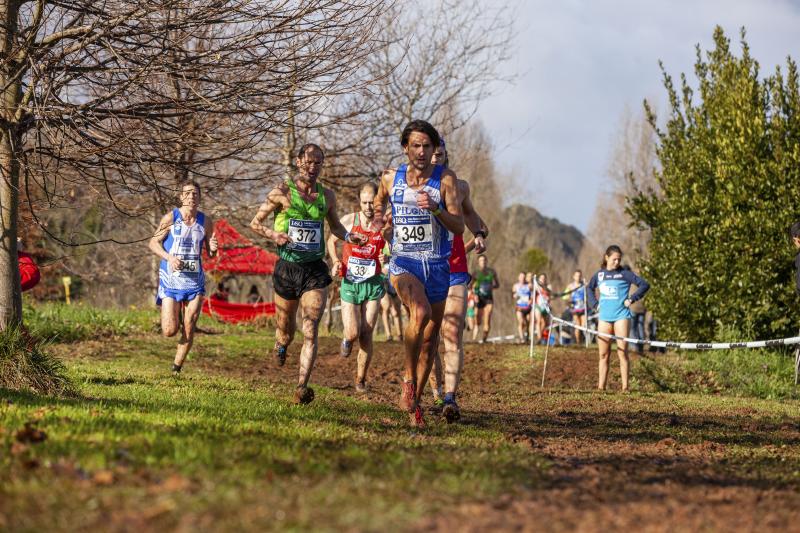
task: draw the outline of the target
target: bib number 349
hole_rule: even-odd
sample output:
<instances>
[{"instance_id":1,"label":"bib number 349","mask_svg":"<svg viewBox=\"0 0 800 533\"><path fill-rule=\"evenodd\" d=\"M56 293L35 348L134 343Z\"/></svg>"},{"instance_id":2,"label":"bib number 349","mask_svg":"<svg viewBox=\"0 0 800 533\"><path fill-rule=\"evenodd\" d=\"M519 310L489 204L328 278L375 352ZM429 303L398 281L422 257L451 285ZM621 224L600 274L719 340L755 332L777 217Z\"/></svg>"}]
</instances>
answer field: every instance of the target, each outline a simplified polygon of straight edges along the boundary
<instances>
[{"instance_id":1,"label":"bib number 349","mask_svg":"<svg viewBox=\"0 0 800 533\"><path fill-rule=\"evenodd\" d=\"M433 251L432 238L432 225L430 216L397 216L394 221L395 227L395 243L402 245L402 251L411 252Z\"/></svg>"}]
</instances>

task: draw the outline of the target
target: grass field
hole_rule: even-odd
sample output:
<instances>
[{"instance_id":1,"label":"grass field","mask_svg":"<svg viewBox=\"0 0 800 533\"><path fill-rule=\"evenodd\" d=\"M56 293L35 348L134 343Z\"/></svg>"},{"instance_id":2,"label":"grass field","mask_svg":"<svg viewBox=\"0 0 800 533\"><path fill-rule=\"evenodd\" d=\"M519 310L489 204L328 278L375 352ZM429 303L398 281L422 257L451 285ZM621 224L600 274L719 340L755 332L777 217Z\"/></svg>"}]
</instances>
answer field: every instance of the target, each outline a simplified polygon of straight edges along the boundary
<instances>
[{"instance_id":1,"label":"grass field","mask_svg":"<svg viewBox=\"0 0 800 533\"><path fill-rule=\"evenodd\" d=\"M76 397L56 399L0 389L0 529L15 531L52 530L375 530L448 529L599 530L617 526L645 530L793 529L800 519L800 403L793 399L764 399L732 394L663 393L635 363L634 393L594 392L595 353L558 348L550 352L548 389L540 390L541 364L518 347L468 345L462 399L463 423L448 425L429 414L429 429L413 432L394 404L399 392L400 350L397 344L378 343L370 393L359 397L351 387L355 361L338 358L336 338L324 338L313 381L317 399L309 406L291 405L298 345L292 347L286 368L276 369L266 355L273 340L271 332L201 323L214 334L201 334L180 379L168 374L175 342L155 334L156 314L140 310L128 316L96 313L81 335L65 334L47 349L61 356L78 391ZM27 312L61 317L50 325L33 317L30 322L53 331L70 330L70 322L87 320L84 314L43 308Z\"/></svg>"}]
</instances>

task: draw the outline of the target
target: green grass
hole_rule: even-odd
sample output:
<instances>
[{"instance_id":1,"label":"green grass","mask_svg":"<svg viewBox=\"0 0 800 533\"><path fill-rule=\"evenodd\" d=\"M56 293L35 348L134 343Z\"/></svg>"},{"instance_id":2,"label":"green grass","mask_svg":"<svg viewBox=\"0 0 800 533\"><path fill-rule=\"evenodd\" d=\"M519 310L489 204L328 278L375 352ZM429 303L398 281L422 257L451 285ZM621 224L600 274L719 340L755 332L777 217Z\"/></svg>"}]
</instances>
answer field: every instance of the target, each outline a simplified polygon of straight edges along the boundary
<instances>
[{"instance_id":1,"label":"green grass","mask_svg":"<svg viewBox=\"0 0 800 533\"><path fill-rule=\"evenodd\" d=\"M408 430L406 417L391 406L355 400L323 387L317 388L317 400L308 407L290 405L291 384L257 384L195 371L176 379L166 374L169 355L175 343L152 336L118 339L112 355L106 351L68 359L69 374L79 391L78 398L56 399L3 390L4 403L0 404L0 475L4 480L0 493L0 515L13 530L49 529L55 523L62 529L108 526L108 520L118 520L114 527L133 526L146 514L148 527L165 528L213 523L215 529L382 529L388 524L407 526L426 512L457 500L484 498L536 482L546 463L540 458L504 440L501 427L436 425L420 435ZM265 339L245 334L203 337L196 359L259 353ZM15 434L28 423L48 434L45 442L16 446ZM171 483L181 485L179 490L163 488Z\"/></svg>"}]
</instances>

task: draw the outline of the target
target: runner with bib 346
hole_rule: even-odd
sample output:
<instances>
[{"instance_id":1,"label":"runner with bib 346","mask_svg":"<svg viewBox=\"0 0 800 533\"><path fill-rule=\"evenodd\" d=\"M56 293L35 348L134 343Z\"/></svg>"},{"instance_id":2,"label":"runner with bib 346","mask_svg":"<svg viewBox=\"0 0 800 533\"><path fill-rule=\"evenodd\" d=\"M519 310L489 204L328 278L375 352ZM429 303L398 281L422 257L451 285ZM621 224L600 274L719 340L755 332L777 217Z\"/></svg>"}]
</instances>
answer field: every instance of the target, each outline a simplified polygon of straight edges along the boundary
<instances>
[{"instance_id":1,"label":"runner with bib 346","mask_svg":"<svg viewBox=\"0 0 800 533\"><path fill-rule=\"evenodd\" d=\"M440 136L434 127L425 121L415 120L406 125L401 135L401 144L409 162L384 173L374 205L375 215L372 229L379 230L387 220L384 214L387 202L391 203L394 235L391 261L389 266L390 280L409 312L409 321L404 334L405 364L400 407L410 413L413 426L424 427L424 421L419 404L421 390L428 379L443 317L449 286L449 260L451 244L448 233L461 234L464 230L464 222L456 186L457 176L450 170L432 163L433 150L440 145Z\"/></svg>"},{"instance_id":2,"label":"runner with bib 346","mask_svg":"<svg viewBox=\"0 0 800 533\"><path fill-rule=\"evenodd\" d=\"M252 229L278 245L279 260L273 274L277 318L275 356L278 366L284 366L288 347L296 331L296 314L299 305L302 315L302 329L304 340L300 358L299 382L294 397L295 403L306 404L314 399L314 391L308 385L317 353L318 329L327 299L327 286L333 281L324 262L324 220L328 221L331 233L348 243L362 245L367 242L366 236L348 232L342 225L336 212L336 201L334 193L317 182L324 160L324 155L319 145L307 144L300 149L296 159L297 175L272 189L251 223ZM274 211L275 217L273 229L263 224Z\"/></svg>"},{"instance_id":3,"label":"runner with bib 346","mask_svg":"<svg viewBox=\"0 0 800 533\"><path fill-rule=\"evenodd\" d=\"M380 303L385 293L380 261L385 242L381 231L373 232L368 229L374 216L373 203L378 187L373 183L368 183L361 187L359 195L360 211L345 215L342 219L343 226L350 232L367 236L369 241L360 247L345 242L340 261L336 248L337 237L333 235L327 240L327 250L333 264L332 272L342 278L340 293L342 305L342 317L344 328L344 336L341 347L341 355L346 358L350 355L354 342L358 339L359 347L355 388L357 392L367 392L366 376L373 353L373 333L380 311Z\"/></svg>"}]
</instances>

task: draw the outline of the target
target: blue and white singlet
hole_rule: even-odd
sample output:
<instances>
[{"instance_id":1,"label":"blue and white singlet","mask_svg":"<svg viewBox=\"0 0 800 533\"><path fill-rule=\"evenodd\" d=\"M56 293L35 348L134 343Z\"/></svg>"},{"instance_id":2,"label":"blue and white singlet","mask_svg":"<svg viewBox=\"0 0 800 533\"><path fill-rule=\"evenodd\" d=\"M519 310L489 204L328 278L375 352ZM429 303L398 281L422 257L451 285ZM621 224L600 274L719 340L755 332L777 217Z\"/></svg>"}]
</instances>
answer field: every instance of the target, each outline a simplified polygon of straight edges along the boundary
<instances>
[{"instance_id":1,"label":"blue and white singlet","mask_svg":"<svg viewBox=\"0 0 800 533\"><path fill-rule=\"evenodd\" d=\"M390 195L394 230L391 261L388 268L391 277L410 273L423 283L429 303L437 303L445 300L449 289L450 269L449 260L452 242L449 236L449 232L429 210L418 208L416 197L419 192L426 192L440 209L444 209L441 194L441 177L445 167L437 165L431 176L423 186L416 190L408 186L406 179L407 165L403 164L396 171Z\"/></svg>"},{"instance_id":2,"label":"blue and white singlet","mask_svg":"<svg viewBox=\"0 0 800 533\"><path fill-rule=\"evenodd\" d=\"M418 208L416 196L420 192L426 192L441 209L445 208L441 200L441 178L444 168L438 164L424 186L416 190L408 186L406 179L407 165L403 164L396 171L390 197L392 209L394 232L392 250L392 257L402 257L422 261L436 262L449 260L452 244L448 231L429 210Z\"/></svg>"},{"instance_id":3,"label":"blue and white singlet","mask_svg":"<svg viewBox=\"0 0 800 533\"><path fill-rule=\"evenodd\" d=\"M531 298L532 290L530 285L526 283L521 283L523 284L518 284L515 292L516 296L516 306L518 309L527 310L531 308Z\"/></svg>"},{"instance_id":4,"label":"blue and white singlet","mask_svg":"<svg viewBox=\"0 0 800 533\"><path fill-rule=\"evenodd\" d=\"M570 299L572 303L573 307L573 311L577 312L581 312L585 311L586 304L585 295L586 287L582 285L575 289L574 289L570 295Z\"/></svg>"},{"instance_id":5,"label":"blue and white singlet","mask_svg":"<svg viewBox=\"0 0 800 533\"><path fill-rule=\"evenodd\" d=\"M201 253L205 238L204 216L203 212L197 212L194 224L189 226L184 223L179 208L174 208L173 213L173 224L163 244L164 250L183 261L183 268L179 271L174 271L166 260L162 259L160 263L158 292L156 302L160 305L162 300L168 297L178 301L191 301L199 294L205 294L205 278L202 266Z\"/></svg>"}]
</instances>

